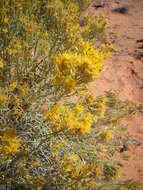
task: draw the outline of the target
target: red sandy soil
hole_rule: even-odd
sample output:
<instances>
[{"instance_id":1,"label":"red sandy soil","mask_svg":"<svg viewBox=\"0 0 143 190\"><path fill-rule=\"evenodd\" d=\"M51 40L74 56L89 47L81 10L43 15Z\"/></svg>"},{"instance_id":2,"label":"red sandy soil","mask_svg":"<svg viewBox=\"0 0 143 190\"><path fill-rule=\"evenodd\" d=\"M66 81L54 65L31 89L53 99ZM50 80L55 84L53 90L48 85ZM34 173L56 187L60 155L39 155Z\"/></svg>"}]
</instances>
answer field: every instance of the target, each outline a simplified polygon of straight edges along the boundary
<instances>
[{"instance_id":1,"label":"red sandy soil","mask_svg":"<svg viewBox=\"0 0 143 190\"><path fill-rule=\"evenodd\" d=\"M108 32L108 37L107 41L113 43L117 50L105 63L105 68L101 75L93 86L93 90L96 95L104 94L105 91L112 90L119 96L130 100L137 103L143 103L143 59L137 59L139 45L136 40L143 39L143 0L95 0L94 4L104 2L105 6L97 9L93 7L89 7L96 17L96 15L103 11L109 20L110 26ZM126 165L123 170L123 175L124 179L132 178L141 182L143 182L143 113L137 113L133 118L128 118L125 122L129 127L129 132L133 139L135 139L140 142L141 142L141 146L136 146L129 150L133 157L133 160L129 162L126 162ZM128 8L128 12L125 14L111 11L115 8L124 6Z\"/></svg>"}]
</instances>

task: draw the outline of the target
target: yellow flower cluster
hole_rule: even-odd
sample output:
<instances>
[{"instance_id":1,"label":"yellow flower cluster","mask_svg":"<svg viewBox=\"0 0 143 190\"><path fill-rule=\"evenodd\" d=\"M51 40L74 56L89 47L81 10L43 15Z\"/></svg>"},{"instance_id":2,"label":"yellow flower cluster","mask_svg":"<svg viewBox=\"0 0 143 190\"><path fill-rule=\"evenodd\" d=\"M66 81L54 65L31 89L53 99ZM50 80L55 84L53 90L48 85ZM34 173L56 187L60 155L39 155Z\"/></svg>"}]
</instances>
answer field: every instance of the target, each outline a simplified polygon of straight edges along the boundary
<instances>
[{"instance_id":1,"label":"yellow flower cluster","mask_svg":"<svg viewBox=\"0 0 143 190\"><path fill-rule=\"evenodd\" d=\"M9 129L9 131L4 132L2 136L0 136L1 145L0 146L0 151L3 155L8 156L12 155L18 152L19 150L19 149L21 142L20 138L17 137L15 132L13 128Z\"/></svg>"},{"instance_id":2,"label":"yellow flower cluster","mask_svg":"<svg viewBox=\"0 0 143 190\"><path fill-rule=\"evenodd\" d=\"M12 92L14 91L17 85L16 82L12 82L14 83L11 83L9 87L9 91Z\"/></svg>"},{"instance_id":3,"label":"yellow flower cluster","mask_svg":"<svg viewBox=\"0 0 143 190\"><path fill-rule=\"evenodd\" d=\"M76 80L73 79L71 75L69 75L65 77L61 75L56 77L54 83L55 81L55 86L58 87L63 87L63 88L65 92L65 93L69 93L73 91L75 89L76 85L77 85Z\"/></svg>"},{"instance_id":4,"label":"yellow flower cluster","mask_svg":"<svg viewBox=\"0 0 143 190\"><path fill-rule=\"evenodd\" d=\"M0 69L3 69L4 67L4 62L0 57Z\"/></svg>"},{"instance_id":5,"label":"yellow flower cluster","mask_svg":"<svg viewBox=\"0 0 143 190\"><path fill-rule=\"evenodd\" d=\"M109 25L109 21L108 20L105 16L104 12L101 12L98 17L98 22L103 24L105 30L106 29L107 29Z\"/></svg>"},{"instance_id":6,"label":"yellow flower cluster","mask_svg":"<svg viewBox=\"0 0 143 190\"><path fill-rule=\"evenodd\" d=\"M0 19L1 27L0 28L0 32L5 34L8 33L8 28L9 18L8 17L4 17L4 14L1 18L3 19ZM3 10L0 8L0 9L1 14Z\"/></svg>"},{"instance_id":7,"label":"yellow flower cluster","mask_svg":"<svg viewBox=\"0 0 143 190\"><path fill-rule=\"evenodd\" d=\"M63 161L63 166L62 167L64 172L74 172L75 167L73 166L77 166L76 165L79 160L79 159L78 155L74 154L68 157L66 156L64 156Z\"/></svg>"},{"instance_id":8,"label":"yellow flower cluster","mask_svg":"<svg viewBox=\"0 0 143 190\"><path fill-rule=\"evenodd\" d=\"M93 184L94 189L96 185L95 182L96 177L100 175L102 171L102 168L101 170L100 165L93 161L89 162L85 162L81 161L81 160L77 154L73 154L70 156L64 155L64 157L62 159L62 169L63 175L67 174L68 176L68 180L73 179L71 180L76 180L76 181L78 188L79 189L83 189L85 186L85 189L89 189ZM86 177L86 180L89 180L89 184L86 184L85 184L83 179L85 179ZM88 186L89 185L89 188Z\"/></svg>"},{"instance_id":9,"label":"yellow flower cluster","mask_svg":"<svg viewBox=\"0 0 143 190\"><path fill-rule=\"evenodd\" d=\"M46 122L48 122L52 124L54 132L55 131L67 130L71 133L78 134L86 134L90 133L91 130L91 126L93 122L92 115L88 112L84 112L84 107L83 109L82 105L78 105L74 108L72 109L66 106L56 105L52 107L51 107L50 111L46 111L45 114L44 118Z\"/></svg>"},{"instance_id":10,"label":"yellow flower cluster","mask_svg":"<svg viewBox=\"0 0 143 190\"><path fill-rule=\"evenodd\" d=\"M9 18L7 17L5 17L3 21L5 23L3 24L8 24Z\"/></svg>"},{"instance_id":11,"label":"yellow flower cluster","mask_svg":"<svg viewBox=\"0 0 143 190\"><path fill-rule=\"evenodd\" d=\"M111 47L103 45L101 51L97 51L99 50L93 48L92 44L88 42L82 42L81 46L81 50L80 50L82 53L77 54L66 52L56 58L56 62L58 69L58 74L55 80L55 85L63 87L67 93L68 93L74 90L76 86L82 83L87 83L94 80L100 73L104 66L103 64L103 60L109 55L111 51Z\"/></svg>"},{"instance_id":12,"label":"yellow flower cluster","mask_svg":"<svg viewBox=\"0 0 143 190\"><path fill-rule=\"evenodd\" d=\"M112 139L113 135L113 133L111 131L107 130L103 130L102 135L101 134L102 139L106 141L107 142L108 142Z\"/></svg>"}]
</instances>

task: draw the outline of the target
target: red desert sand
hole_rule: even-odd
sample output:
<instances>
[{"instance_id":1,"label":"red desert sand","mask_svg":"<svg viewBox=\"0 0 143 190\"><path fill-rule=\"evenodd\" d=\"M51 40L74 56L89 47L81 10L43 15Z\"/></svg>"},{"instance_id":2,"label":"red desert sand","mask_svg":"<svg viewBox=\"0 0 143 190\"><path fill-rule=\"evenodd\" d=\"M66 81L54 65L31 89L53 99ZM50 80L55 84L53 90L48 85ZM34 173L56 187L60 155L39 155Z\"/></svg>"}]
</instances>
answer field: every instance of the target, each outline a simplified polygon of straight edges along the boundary
<instances>
[{"instance_id":1,"label":"red desert sand","mask_svg":"<svg viewBox=\"0 0 143 190\"><path fill-rule=\"evenodd\" d=\"M95 0L93 5L99 4L104 6L91 6L90 9L95 16L103 11L109 20L108 38L107 41L114 44L114 45L117 50L105 63L105 68L101 75L93 86L92 91L97 95L104 94L105 91L112 90L119 96L137 103L143 103L143 57L138 56L143 49L139 49L140 43L137 42L137 40L143 39L143 0L101 0L99 1ZM129 162L125 162L125 166L123 170L122 175L124 179L128 179L132 178L141 182L143 182L143 113L139 113L123 122L128 125L129 133L133 139L140 143L139 146L135 146L128 149L134 159ZM123 11L119 10L123 7Z\"/></svg>"}]
</instances>

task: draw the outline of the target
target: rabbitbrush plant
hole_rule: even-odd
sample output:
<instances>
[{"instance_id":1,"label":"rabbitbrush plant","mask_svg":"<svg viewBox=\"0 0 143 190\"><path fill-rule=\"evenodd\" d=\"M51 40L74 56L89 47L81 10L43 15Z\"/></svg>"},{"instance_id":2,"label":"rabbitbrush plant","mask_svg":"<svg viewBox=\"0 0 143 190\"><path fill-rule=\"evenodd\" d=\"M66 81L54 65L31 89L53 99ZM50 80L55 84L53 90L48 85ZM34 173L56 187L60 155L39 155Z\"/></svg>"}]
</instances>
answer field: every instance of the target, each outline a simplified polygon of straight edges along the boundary
<instances>
[{"instance_id":1,"label":"rabbitbrush plant","mask_svg":"<svg viewBox=\"0 0 143 190\"><path fill-rule=\"evenodd\" d=\"M117 125L121 119L136 112L137 107L130 102L121 100L114 95L111 91L100 97L97 97L89 92L89 84L94 81L100 74L104 66L103 62L111 53L113 49L112 45L106 45L101 43L100 47L96 48L92 45L99 39L103 41L108 22L102 12L95 20L91 15L88 15L84 26L80 28L79 21L82 13L91 2L87 0L82 1L76 0L25 0L21 1L15 0L1 0L0 3L0 189L66 190L132 190L137 189L136 184L131 181L121 181L119 172L121 165L114 157L118 149L118 145L117 140L120 135L120 129Z\"/></svg>"}]
</instances>

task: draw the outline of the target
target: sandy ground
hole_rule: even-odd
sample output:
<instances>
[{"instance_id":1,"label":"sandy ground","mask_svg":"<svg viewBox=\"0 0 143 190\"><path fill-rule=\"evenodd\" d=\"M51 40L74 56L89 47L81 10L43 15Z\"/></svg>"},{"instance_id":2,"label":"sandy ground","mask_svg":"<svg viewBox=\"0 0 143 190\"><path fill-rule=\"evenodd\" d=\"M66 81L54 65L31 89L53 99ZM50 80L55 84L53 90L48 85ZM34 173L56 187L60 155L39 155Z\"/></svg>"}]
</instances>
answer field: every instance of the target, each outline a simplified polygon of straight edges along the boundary
<instances>
[{"instance_id":1,"label":"sandy ground","mask_svg":"<svg viewBox=\"0 0 143 190\"><path fill-rule=\"evenodd\" d=\"M117 50L105 63L105 68L101 75L93 86L93 90L96 95L100 95L109 90L115 90L116 94L137 103L143 103L143 59L137 59L139 49L139 45L136 40L143 39L143 0L99 0L101 1L95 0L93 4L104 3L104 7L99 8L91 7L90 8L94 15L98 15L102 10L109 19L110 26L108 32L108 41L113 43ZM132 138L140 142L141 144L140 146L136 146L129 150L133 157L132 161L126 163L123 172L123 177L126 179L132 178L141 182L143 182L143 113L140 113L131 118L128 118L125 122L129 127L129 132ZM123 14L118 12L114 12L113 9L124 6L129 10L126 14Z\"/></svg>"}]
</instances>

